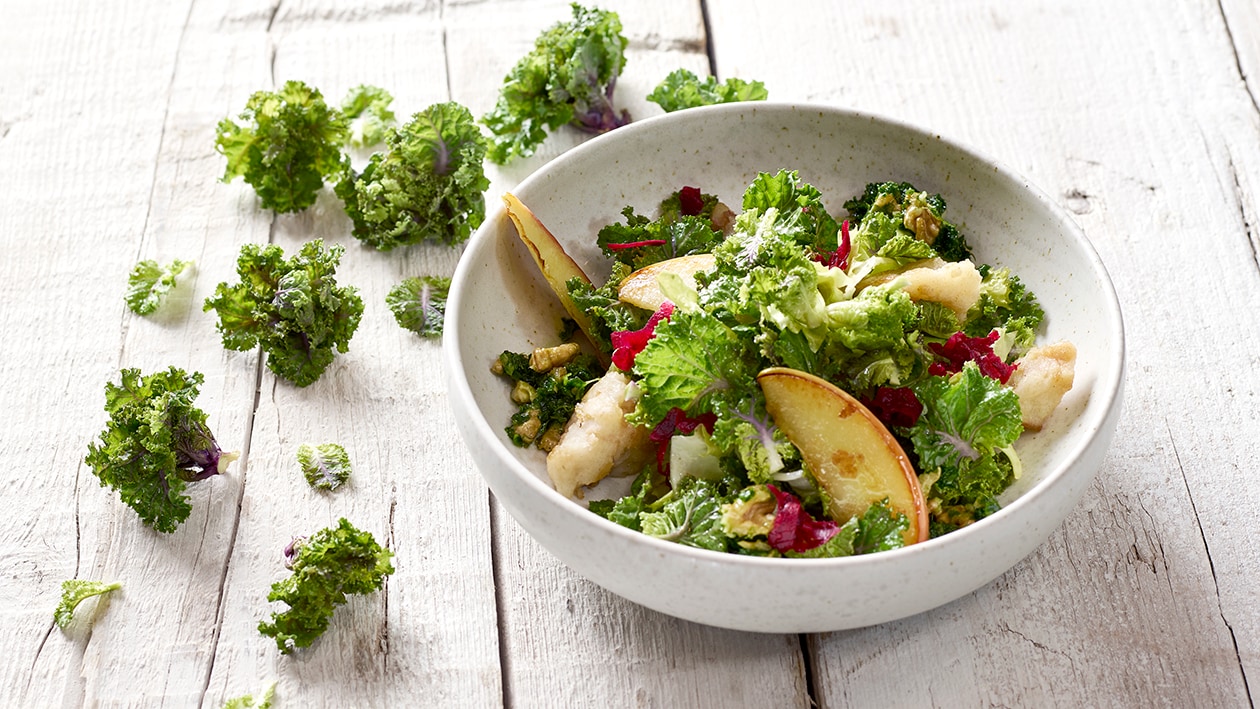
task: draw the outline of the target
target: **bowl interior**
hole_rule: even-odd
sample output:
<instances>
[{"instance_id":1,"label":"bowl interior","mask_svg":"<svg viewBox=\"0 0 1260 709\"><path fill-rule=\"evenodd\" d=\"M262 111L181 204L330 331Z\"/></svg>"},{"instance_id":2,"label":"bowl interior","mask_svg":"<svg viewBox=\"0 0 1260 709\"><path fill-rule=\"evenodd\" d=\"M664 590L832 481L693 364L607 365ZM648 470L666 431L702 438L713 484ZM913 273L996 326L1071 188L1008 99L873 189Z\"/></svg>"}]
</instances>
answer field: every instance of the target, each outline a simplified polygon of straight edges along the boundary
<instances>
[{"instance_id":1,"label":"bowl interior","mask_svg":"<svg viewBox=\"0 0 1260 709\"><path fill-rule=\"evenodd\" d=\"M975 252L977 262L1009 267L1037 294L1047 313L1042 341L1071 340L1079 349L1075 385L1047 427L1037 434L1026 434L1017 445L1026 472L1002 497L1006 506L1071 462L1102 423L1107 408L1118 391L1122 361L1122 331L1114 291L1093 249L1064 213L1018 176L963 148L913 128L872 116L838 109L780 104L735 104L673 114L637 123L586 143L549 163L512 191L540 218L594 282L603 282L609 267L594 243L599 227L619 219L626 204L650 215L663 196L687 184L715 194L738 211L744 189L758 173L790 168L821 191L832 214L843 215L843 203L873 181L905 181L946 198L948 219L959 225ZM513 410L504 381L489 372L490 362L503 350L523 351L556 342L562 310L500 208L493 211L468 246L455 280L450 317L454 376L466 378L468 391L488 425L484 444L507 447L522 474L532 476L551 492L543 452L513 447L502 430Z\"/></svg>"}]
</instances>

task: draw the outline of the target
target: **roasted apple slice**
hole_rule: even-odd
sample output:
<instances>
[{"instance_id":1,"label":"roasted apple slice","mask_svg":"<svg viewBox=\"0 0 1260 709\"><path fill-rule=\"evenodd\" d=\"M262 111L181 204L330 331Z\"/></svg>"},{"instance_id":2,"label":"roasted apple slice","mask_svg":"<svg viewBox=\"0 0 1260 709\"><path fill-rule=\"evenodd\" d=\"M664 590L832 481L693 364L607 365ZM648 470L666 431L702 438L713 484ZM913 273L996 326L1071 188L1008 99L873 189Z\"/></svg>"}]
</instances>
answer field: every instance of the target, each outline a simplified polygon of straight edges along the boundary
<instances>
[{"instance_id":1,"label":"roasted apple slice","mask_svg":"<svg viewBox=\"0 0 1260 709\"><path fill-rule=\"evenodd\" d=\"M514 194L508 193L503 196L507 214L547 282L560 300L565 310L593 343L599 342L592 335L591 323L586 313L577 306L569 295L566 285L569 280L576 277L587 283L591 281L541 221ZM596 353L604 367L610 363L609 355L596 346Z\"/></svg>"},{"instance_id":2,"label":"roasted apple slice","mask_svg":"<svg viewBox=\"0 0 1260 709\"><path fill-rule=\"evenodd\" d=\"M677 275L694 288L696 273L712 269L716 261L712 253L688 255L657 262L636 270L624 279L619 287L618 298L624 302L654 312L666 298L659 284L659 276L663 273L672 273Z\"/></svg>"},{"instance_id":3,"label":"roasted apple slice","mask_svg":"<svg viewBox=\"0 0 1260 709\"><path fill-rule=\"evenodd\" d=\"M870 505L886 498L894 512L904 514L911 523L904 535L906 545L926 540L929 535L927 510L917 476L907 456L887 428L863 405L848 393L812 374L788 368L769 368L758 374L757 380L765 396L768 413L787 437L800 451L805 463L830 498L829 515L840 524L865 512Z\"/></svg>"}]
</instances>

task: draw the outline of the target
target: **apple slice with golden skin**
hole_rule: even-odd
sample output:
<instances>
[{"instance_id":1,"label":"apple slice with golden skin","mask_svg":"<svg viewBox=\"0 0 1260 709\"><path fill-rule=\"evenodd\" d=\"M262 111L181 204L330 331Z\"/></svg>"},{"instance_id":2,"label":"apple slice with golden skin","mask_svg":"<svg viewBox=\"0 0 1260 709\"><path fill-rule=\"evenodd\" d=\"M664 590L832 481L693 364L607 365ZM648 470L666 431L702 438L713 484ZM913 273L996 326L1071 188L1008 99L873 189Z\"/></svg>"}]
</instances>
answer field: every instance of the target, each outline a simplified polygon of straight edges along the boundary
<instances>
[{"instance_id":1,"label":"apple slice with golden skin","mask_svg":"<svg viewBox=\"0 0 1260 709\"><path fill-rule=\"evenodd\" d=\"M767 411L786 436L800 451L806 465L830 498L829 515L841 524L853 517L864 513L870 505L887 498L893 511L905 515L911 523L903 536L907 545L929 538L928 513L918 478L906 454L887 428L858 400L829 382L812 374L788 368L777 367L764 370L756 377L766 399Z\"/></svg>"},{"instance_id":2,"label":"apple slice with golden skin","mask_svg":"<svg viewBox=\"0 0 1260 709\"><path fill-rule=\"evenodd\" d=\"M545 279L559 299L566 312L593 343L599 342L592 335L592 326L587 314L577 306L569 295L566 285L569 280L576 277L589 284L590 280L542 222L514 194L506 193L503 198L507 215L513 223L520 238L526 246ZM598 345L594 348L601 364L606 367L610 364L610 357Z\"/></svg>"},{"instance_id":3,"label":"apple slice with golden skin","mask_svg":"<svg viewBox=\"0 0 1260 709\"><path fill-rule=\"evenodd\" d=\"M715 264L715 256L710 253L687 255L657 262L636 270L625 278L619 287L618 298L623 302L654 312L667 299L660 287L658 277L663 273L674 273L694 288L695 283L695 274L701 271L711 270Z\"/></svg>"}]
</instances>

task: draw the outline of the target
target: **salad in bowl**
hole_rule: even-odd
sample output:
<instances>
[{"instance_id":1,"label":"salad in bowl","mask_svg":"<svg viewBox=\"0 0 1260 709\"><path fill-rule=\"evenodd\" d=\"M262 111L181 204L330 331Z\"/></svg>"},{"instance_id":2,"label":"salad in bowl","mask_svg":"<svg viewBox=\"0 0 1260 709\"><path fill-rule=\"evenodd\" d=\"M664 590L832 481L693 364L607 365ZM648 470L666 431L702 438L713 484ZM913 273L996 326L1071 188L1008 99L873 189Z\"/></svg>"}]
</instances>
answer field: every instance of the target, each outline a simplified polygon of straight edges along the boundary
<instances>
[{"instance_id":1,"label":"salad in bowl","mask_svg":"<svg viewBox=\"0 0 1260 709\"><path fill-rule=\"evenodd\" d=\"M551 485L565 497L584 500L591 513L648 536L700 549L748 556L802 558L844 557L901 548L956 531L998 511L1000 495L1022 475L1019 438L1044 426L1073 385L1076 348L1066 340L1047 343L1037 339L1045 314L1034 292L1002 264L979 263L942 197L905 182L873 182L843 202L844 214L830 214L820 191L787 169L757 174L734 209L697 185L681 186L644 214L632 204L594 236L609 276L593 282L529 208L509 193L505 211L568 315L552 340L528 352L505 350L490 363L516 408L503 429L515 446L542 448Z\"/></svg>"},{"instance_id":2,"label":"salad in bowl","mask_svg":"<svg viewBox=\"0 0 1260 709\"><path fill-rule=\"evenodd\" d=\"M519 183L470 240L453 279L443 343L452 413L472 462L514 524L579 575L639 605L699 623L760 632L816 632L873 625L935 608L985 585L1034 551L1078 504L1106 457L1123 404L1124 334L1118 300L1102 262L1068 213L1008 167L938 135L885 117L825 105L756 103L697 108L635 122L563 153ZM954 272L980 287L980 310L948 296ZM1012 371L1004 384L985 374L991 358L958 354L968 348L990 352ZM909 389L924 409L910 421L902 397L881 390ZM1059 400L1048 392L1064 385L1072 347L1071 389ZM972 257L946 249L955 228ZM942 260L917 257L909 233ZM942 293L929 297L930 272L936 270ZM513 523L491 532L510 544ZM1009 391L1019 403L1018 421L1011 418ZM953 436L953 445L914 449ZM881 191L879 179L909 184Z\"/></svg>"}]
</instances>

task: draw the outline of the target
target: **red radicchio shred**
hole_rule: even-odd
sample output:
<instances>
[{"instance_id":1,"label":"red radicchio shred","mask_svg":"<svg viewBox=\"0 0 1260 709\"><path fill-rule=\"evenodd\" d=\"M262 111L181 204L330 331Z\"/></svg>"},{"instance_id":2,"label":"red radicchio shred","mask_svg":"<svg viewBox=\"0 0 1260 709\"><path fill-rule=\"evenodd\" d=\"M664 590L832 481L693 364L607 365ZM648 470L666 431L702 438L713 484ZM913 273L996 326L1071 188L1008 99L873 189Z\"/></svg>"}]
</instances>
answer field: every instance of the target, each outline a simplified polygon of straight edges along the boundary
<instances>
[{"instance_id":1,"label":"red radicchio shred","mask_svg":"<svg viewBox=\"0 0 1260 709\"><path fill-rule=\"evenodd\" d=\"M851 240L849 230L849 222L846 220L841 223L841 237L838 246L834 252L815 254L812 259L832 268L847 269L849 256L851 251Z\"/></svg>"},{"instance_id":2,"label":"red radicchio shred","mask_svg":"<svg viewBox=\"0 0 1260 709\"><path fill-rule=\"evenodd\" d=\"M614 243L607 243L605 247L612 251L618 251L650 246L658 246L666 244L668 241L661 239L650 239L641 241Z\"/></svg>"},{"instance_id":3,"label":"red radicchio shred","mask_svg":"<svg viewBox=\"0 0 1260 709\"><path fill-rule=\"evenodd\" d=\"M679 191L680 205L680 211L683 216L698 216L701 212L703 208L703 202L700 189L696 187L685 186Z\"/></svg>"},{"instance_id":4,"label":"red radicchio shred","mask_svg":"<svg viewBox=\"0 0 1260 709\"><path fill-rule=\"evenodd\" d=\"M835 263L829 263L829 265L843 269L847 269L849 256L851 251L851 241L849 229L849 220L844 220L841 225L841 240L832 258Z\"/></svg>"},{"instance_id":5,"label":"red radicchio shred","mask_svg":"<svg viewBox=\"0 0 1260 709\"><path fill-rule=\"evenodd\" d=\"M672 315L675 306L669 301L665 301L649 319L643 328L633 331L618 331L611 333L611 343L614 350L612 357L612 363L623 371L629 371L633 365L636 356L655 335L655 328L660 321L667 319Z\"/></svg>"},{"instance_id":6,"label":"red radicchio shred","mask_svg":"<svg viewBox=\"0 0 1260 709\"><path fill-rule=\"evenodd\" d=\"M789 493L781 491L775 485L766 485L776 499L776 512L773 526L766 539L771 547L781 552L791 551L804 552L822 545L839 532L839 525L829 520L816 520L805 510L797 497Z\"/></svg>"},{"instance_id":7,"label":"red radicchio shred","mask_svg":"<svg viewBox=\"0 0 1260 709\"><path fill-rule=\"evenodd\" d=\"M879 387L872 399L863 399L862 402L879 420L887 425L901 427L911 427L916 424L923 412L923 405L918 399L913 390L907 387Z\"/></svg>"},{"instance_id":8,"label":"red radicchio shred","mask_svg":"<svg viewBox=\"0 0 1260 709\"><path fill-rule=\"evenodd\" d=\"M672 407L649 435L649 440L656 445L657 470L667 478L669 470L666 456L670 439L676 434L683 435L689 435L694 432L697 427L702 426L711 434L717 419L716 415L712 413L703 413L696 417L689 417L680 407Z\"/></svg>"},{"instance_id":9,"label":"red radicchio shred","mask_svg":"<svg viewBox=\"0 0 1260 709\"><path fill-rule=\"evenodd\" d=\"M929 374L939 376L951 375L960 371L965 361L975 361L982 374L1005 384L1018 365L1012 364L1008 365L993 352L992 346L1000 336L996 329L984 337L969 337L961 332L957 332L944 344L933 343L929 346L935 354L946 359L946 362L935 362L929 366Z\"/></svg>"}]
</instances>

